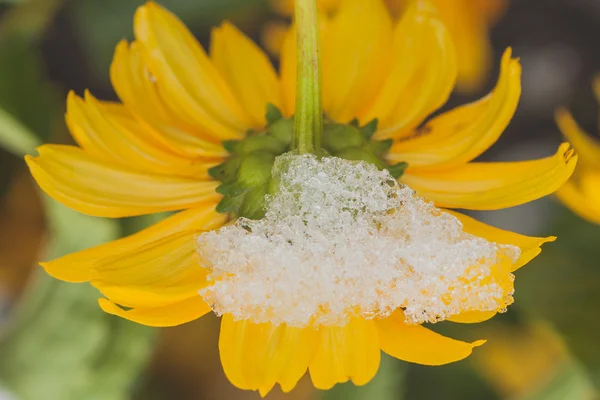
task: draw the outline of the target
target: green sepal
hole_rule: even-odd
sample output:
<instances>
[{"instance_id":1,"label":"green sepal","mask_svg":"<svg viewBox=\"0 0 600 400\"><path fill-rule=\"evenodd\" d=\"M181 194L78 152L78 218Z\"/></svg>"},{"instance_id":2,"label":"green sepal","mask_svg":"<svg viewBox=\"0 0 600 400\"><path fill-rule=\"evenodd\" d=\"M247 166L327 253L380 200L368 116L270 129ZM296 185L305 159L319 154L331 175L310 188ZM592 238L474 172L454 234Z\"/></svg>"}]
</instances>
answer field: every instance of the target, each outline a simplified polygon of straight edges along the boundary
<instances>
[{"instance_id":1,"label":"green sepal","mask_svg":"<svg viewBox=\"0 0 600 400\"><path fill-rule=\"evenodd\" d=\"M333 124L327 124L324 128L324 133L322 138L323 142L323 147L331 153L335 155L343 150L354 147L363 147L367 142L358 128L349 125Z\"/></svg>"},{"instance_id":2,"label":"green sepal","mask_svg":"<svg viewBox=\"0 0 600 400\"><path fill-rule=\"evenodd\" d=\"M224 196L218 204L215 209L218 213L233 213L239 216L239 211L242 204L245 196L243 194L236 196Z\"/></svg>"},{"instance_id":3,"label":"green sepal","mask_svg":"<svg viewBox=\"0 0 600 400\"><path fill-rule=\"evenodd\" d=\"M208 173L211 177L218 181L223 182L229 181L235 179L238 169L241 163L241 159L238 157L233 157L223 163L211 168L209 168Z\"/></svg>"},{"instance_id":4,"label":"green sepal","mask_svg":"<svg viewBox=\"0 0 600 400\"><path fill-rule=\"evenodd\" d=\"M236 148L236 152L240 154L248 154L259 151L269 152L275 155L281 154L286 151L286 146L279 140L273 136L267 135L262 134L249 137L246 139Z\"/></svg>"},{"instance_id":5,"label":"green sepal","mask_svg":"<svg viewBox=\"0 0 600 400\"><path fill-rule=\"evenodd\" d=\"M389 151L393 144L393 139L384 139L386 140L376 141L374 140L369 142L367 149L371 150L376 156L380 157L387 153Z\"/></svg>"},{"instance_id":6,"label":"green sepal","mask_svg":"<svg viewBox=\"0 0 600 400\"><path fill-rule=\"evenodd\" d=\"M389 166L386 167L386 168L392 176L396 179L400 178L404 173L408 166L408 163L404 162L399 162L399 163Z\"/></svg>"},{"instance_id":7,"label":"green sepal","mask_svg":"<svg viewBox=\"0 0 600 400\"><path fill-rule=\"evenodd\" d=\"M231 155L229 159L221 164L209 169L209 175L222 183L216 190L223 198L216 208L218 212L232 214L236 217L243 217L251 219L259 219L265 216L265 195L275 193L278 185L278 173L287 168L279 164L277 171L273 169L275 158L289 151L294 133L294 118L283 118L279 109L270 103L266 111L268 126L263 132L250 130L246 139L224 141L223 146ZM407 164L403 162L390 166L385 162L384 157L393 144L393 140L373 140L372 138L377 130L378 120L374 119L362 127L358 126L360 122L356 119L348 124L339 124L329 121L325 123L323 135L323 145L316 154L319 157L335 156L344 159L371 163L381 170L387 169L392 176L397 179L404 173Z\"/></svg>"},{"instance_id":8,"label":"green sepal","mask_svg":"<svg viewBox=\"0 0 600 400\"><path fill-rule=\"evenodd\" d=\"M222 144L224 148L227 152L231 153L235 152L237 147L240 143L240 141L238 140L225 140L227 141L223 141Z\"/></svg>"},{"instance_id":9,"label":"green sepal","mask_svg":"<svg viewBox=\"0 0 600 400\"><path fill-rule=\"evenodd\" d=\"M240 215L245 216L243 217L256 220L263 218L265 214L265 196L268 192L270 186L268 181L262 185L257 186L248 191L246 194L239 210Z\"/></svg>"},{"instance_id":10,"label":"green sepal","mask_svg":"<svg viewBox=\"0 0 600 400\"><path fill-rule=\"evenodd\" d=\"M234 181L235 182L227 183L220 185L216 188L216 192L225 196L236 196L241 194L247 190L248 189L239 183Z\"/></svg>"},{"instance_id":11,"label":"green sepal","mask_svg":"<svg viewBox=\"0 0 600 400\"><path fill-rule=\"evenodd\" d=\"M381 160L371 152L362 148L348 148L336 154L337 157L349 160L360 161L365 161L376 165L379 169L383 169L388 166Z\"/></svg>"},{"instance_id":12,"label":"green sepal","mask_svg":"<svg viewBox=\"0 0 600 400\"><path fill-rule=\"evenodd\" d=\"M378 128L378 120L379 119L375 118L361 128L360 128L363 133L364 134L366 139L370 140L376 132Z\"/></svg>"},{"instance_id":13,"label":"green sepal","mask_svg":"<svg viewBox=\"0 0 600 400\"><path fill-rule=\"evenodd\" d=\"M244 157L239 168L237 176L237 182L249 188L263 184L271 178L271 170L275 159L275 155L268 152L262 152L256 151Z\"/></svg>"},{"instance_id":14,"label":"green sepal","mask_svg":"<svg viewBox=\"0 0 600 400\"><path fill-rule=\"evenodd\" d=\"M277 139L286 147L286 152L291 144L293 136L294 130L294 124L293 119L287 119L281 118L275 122L270 125L267 130L267 134Z\"/></svg>"},{"instance_id":15,"label":"green sepal","mask_svg":"<svg viewBox=\"0 0 600 400\"><path fill-rule=\"evenodd\" d=\"M265 116L267 123L267 125L270 125L274 123L283 117L281 112L276 106L271 103L268 103L266 107L266 112Z\"/></svg>"}]
</instances>

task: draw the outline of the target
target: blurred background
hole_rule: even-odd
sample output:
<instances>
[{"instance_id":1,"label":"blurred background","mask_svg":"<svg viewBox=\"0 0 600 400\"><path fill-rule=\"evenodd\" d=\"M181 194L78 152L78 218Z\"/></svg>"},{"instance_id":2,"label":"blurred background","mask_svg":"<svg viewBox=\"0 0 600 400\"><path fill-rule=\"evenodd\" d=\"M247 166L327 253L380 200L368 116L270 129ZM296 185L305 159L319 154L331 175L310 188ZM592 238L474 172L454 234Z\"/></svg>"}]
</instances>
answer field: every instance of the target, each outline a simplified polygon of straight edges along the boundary
<instances>
[{"instance_id":1,"label":"blurred background","mask_svg":"<svg viewBox=\"0 0 600 400\"><path fill-rule=\"evenodd\" d=\"M109 83L108 70L115 44L122 38L131 38L133 13L140 0L0 0L0 400L141 399L258 399L258 394L238 391L225 380L217 354L218 319L211 315L179 327L158 330L139 326L102 313L97 306L98 292L86 285L68 285L48 278L36 262L98 244L136 231L160 219L161 215L107 221L76 214L40 194L27 171L22 157L41 142L70 143L63 117L66 92L74 89L80 96L87 87L98 99L117 99ZM600 376L600 226L582 221L551 197L501 212L478 213L477 217L493 225L534 236L558 235L558 241L545 246L542 255L517 273L515 303L505 314L478 325L437 324L433 329L465 340L487 338L488 342L465 361L441 367L422 367L384 358L378 376L364 388L342 385L329 392L315 391L306 376L292 393L284 395L277 388L267 399L507 399L532 400L595 399ZM561 139L552 116L558 106L568 106L586 129L597 136L598 107L591 90L592 77L600 70L600 0L512 0L490 33L496 67L503 50L510 45L523 64L523 94L516 116L502 138L482 159L489 160L514 160L552 155ZM207 44L211 27L228 18L259 43L264 35L264 25L270 21L285 22L285 18L274 13L267 0L163 0L159 1L185 21L203 44ZM452 95L448 108L480 97L493 87L498 69L485 78L485 85L472 93Z\"/></svg>"}]
</instances>

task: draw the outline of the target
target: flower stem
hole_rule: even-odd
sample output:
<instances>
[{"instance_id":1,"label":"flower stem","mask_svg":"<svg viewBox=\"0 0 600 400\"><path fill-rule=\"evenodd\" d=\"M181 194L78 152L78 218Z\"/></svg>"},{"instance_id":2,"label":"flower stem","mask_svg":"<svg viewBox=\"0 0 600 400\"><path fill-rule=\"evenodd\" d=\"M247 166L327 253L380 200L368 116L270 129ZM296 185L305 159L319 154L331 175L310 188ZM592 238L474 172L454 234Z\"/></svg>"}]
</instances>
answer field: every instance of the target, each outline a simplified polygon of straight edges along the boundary
<instances>
[{"instance_id":1,"label":"flower stem","mask_svg":"<svg viewBox=\"0 0 600 400\"><path fill-rule=\"evenodd\" d=\"M294 144L300 154L313 153L320 148L321 138L323 127L323 118L321 94L321 71L319 41L319 26L317 12L316 0L295 0L295 9L297 36L297 87L296 100Z\"/></svg>"}]
</instances>

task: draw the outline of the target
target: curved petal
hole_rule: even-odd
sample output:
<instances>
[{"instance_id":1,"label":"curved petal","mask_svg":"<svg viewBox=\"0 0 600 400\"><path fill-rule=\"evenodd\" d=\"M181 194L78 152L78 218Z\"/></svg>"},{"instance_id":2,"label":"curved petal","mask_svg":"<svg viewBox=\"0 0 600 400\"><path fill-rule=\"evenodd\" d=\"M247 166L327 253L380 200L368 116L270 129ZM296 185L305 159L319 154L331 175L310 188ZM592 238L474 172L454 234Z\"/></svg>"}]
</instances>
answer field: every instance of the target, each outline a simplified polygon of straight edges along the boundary
<instances>
[{"instance_id":1,"label":"curved petal","mask_svg":"<svg viewBox=\"0 0 600 400\"><path fill-rule=\"evenodd\" d=\"M199 131L197 126L187 124L167 109L166 101L159 94L155 78L150 73L149 68L142 56L142 43L134 42L129 46L126 41L121 41L116 48L110 70L111 81L116 92L123 103L136 117L139 123L147 129L150 133L154 133L155 139L164 146L175 153L188 158L200 158L227 155L219 142Z\"/></svg>"},{"instance_id":2,"label":"curved petal","mask_svg":"<svg viewBox=\"0 0 600 400\"><path fill-rule=\"evenodd\" d=\"M215 66L221 74L228 82L242 106L251 115L254 126L261 127L266 125L266 105L270 103L278 107L282 106L281 102L277 75L270 61L263 51L245 35L229 22L225 22L219 27L213 29L211 39L210 56Z\"/></svg>"},{"instance_id":3,"label":"curved petal","mask_svg":"<svg viewBox=\"0 0 600 400\"><path fill-rule=\"evenodd\" d=\"M506 5L506 0L457 0L450 2L443 0L437 0L435 3L444 22L447 26L456 45L457 56L459 63L457 89L463 92L472 92L480 89L484 83L490 68L490 61L493 57L493 52L489 40L489 26L499 17Z\"/></svg>"},{"instance_id":4,"label":"curved petal","mask_svg":"<svg viewBox=\"0 0 600 400\"><path fill-rule=\"evenodd\" d=\"M195 235L202 230L217 228L224 220L213 215L214 211L196 210L179 214L131 236L42 264L48 273L56 278L73 282L88 281L110 300L123 306L137 308L152 308L161 307L188 299L197 295L199 290L207 285L207 272L198 262L195 246Z\"/></svg>"},{"instance_id":5,"label":"curved petal","mask_svg":"<svg viewBox=\"0 0 600 400\"><path fill-rule=\"evenodd\" d=\"M144 325L156 327L169 327L183 324L199 318L211 311L210 307L206 303L200 296L197 295L181 302L162 307L150 308L144 308L125 310L119 307L114 303L106 299L99 299L99 304L104 312Z\"/></svg>"},{"instance_id":6,"label":"curved petal","mask_svg":"<svg viewBox=\"0 0 600 400\"><path fill-rule=\"evenodd\" d=\"M486 321L493 317L498 313L495 311L469 311L456 315L446 319L446 320L457 323L478 323Z\"/></svg>"},{"instance_id":7,"label":"curved petal","mask_svg":"<svg viewBox=\"0 0 600 400\"><path fill-rule=\"evenodd\" d=\"M480 340L470 343L455 340L436 333L420 325L408 325L404 323L404 313L399 309L389 317L375 321L379 335L381 348L386 353L401 360L426 365L442 365L461 360L467 357L472 353L472 349L485 343L485 340Z\"/></svg>"},{"instance_id":8,"label":"curved petal","mask_svg":"<svg viewBox=\"0 0 600 400\"><path fill-rule=\"evenodd\" d=\"M134 35L143 45L143 55L156 79L156 84L160 94L169 99L169 110L190 125L202 127L204 134L220 140L240 138L253 124L240 106L231 90L194 37L179 19L156 3L150 1L137 9L134 19Z\"/></svg>"},{"instance_id":9,"label":"curved petal","mask_svg":"<svg viewBox=\"0 0 600 400\"><path fill-rule=\"evenodd\" d=\"M323 107L326 114L337 122L347 122L358 116L361 109L375 98L389 72L392 32L392 22L389 14L381 0L344 0L328 25L326 33L321 36L322 50L322 71Z\"/></svg>"},{"instance_id":10,"label":"curved petal","mask_svg":"<svg viewBox=\"0 0 600 400\"><path fill-rule=\"evenodd\" d=\"M425 0L411 3L394 31L391 71L382 88L373 101L363 100L363 104L371 105L360 114L361 121L368 121L375 118L379 119L379 128L375 138L405 137L430 114L446 102L454 86L457 70L457 64L453 44L449 33L440 19L435 8L430 2Z\"/></svg>"},{"instance_id":11,"label":"curved petal","mask_svg":"<svg viewBox=\"0 0 600 400\"><path fill-rule=\"evenodd\" d=\"M580 127L569 112L564 109L559 109L555 114L556 123L564 136L575 149L581 158L582 163L599 168L600 168L600 140L595 140Z\"/></svg>"},{"instance_id":12,"label":"curved petal","mask_svg":"<svg viewBox=\"0 0 600 400\"><path fill-rule=\"evenodd\" d=\"M196 255L194 232L185 232L166 237L140 246L132 250L104 258L97 261L94 266L94 278L90 281L101 293L112 301L126 307L139 308L149 308L165 306L197 295L199 290L207 285L207 270L200 265Z\"/></svg>"},{"instance_id":13,"label":"curved petal","mask_svg":"<svg viewBox=\"0 0 600 400\"><path fill-rule=\"evenodd\" d=\"M225 374L232 384L239 388L249 390L258 390L263 397L273 388L276 383L280 384L284 393L292 390L308 368L308 364L314 352L316 335L314 330L310 328L297 328L284 325L275 325L268 323L254 323L244 320L235 320L231 314L226 314L222 316L219 344L220 355Z\"/></svg>"},{"instance_id":14,"label":"curved petal","mask_svg":"<svg viewBox=\"0 0 600 400\"><path fill-rule=\"evenodd\" d=\"M584 219L593 223L600 224L600 173L591 173L583 169L577 172L577 179L569 181L559 189L556 193L560 200L575 213ZM588 185L581 185L582 181L587 181ZM586 178L582 179L582 177L590 174Z\"/></svg>"},{"instance_id":15,"label":"curved petal","mask_svg":"<svg viewBox=\"0 0 600 400\"><path fill-rule=\"evenodd\" d=\"M485 163L472 162L456 168L443 171L413 171L409 168L400 181L413 189L421 196L434 202L438 207L459 208L478 210L491 210L505 208L522 204L545 196L554 192L567 181L573 172L577 161L577 156L568 143L563 143L555 155L534 161Z\"/></svg>"},{"instance_id":16,"label":"curved petal","mask_svg":"<svg viewBox=\"0 0 600 400\"><path fill-rule=\"evenodd\" d=\"M296 30L293 24L284 36L281 49L280 66L280 71L281 87L283 102L283 113L286 117L290 117L294 115L295 108L296 90L297 64L296 41Z\"/></svg>"},{"instance_id":17,"label":"curved petal","mask_svg":"<svg viewBox=\"0 0 600 400\"><path fill-rule=\"evenodd\" d=\"M89 155L83 150L72 146L54 145L43 145L37 149L39 156L35 157L27 156L26 161L34 178L43 190L53 198L71 208L88 215L104 217L120 217L131 216L196 207L220 197L215 191L218 181L203 181L187 178L145 174L111 165Z\"/></svg>"},{"instance_id":18,"label":"curved petal","mask_svg":"<svg viewBox=\"0 0 600 400\"><path fill-rule=\"evenodd\" d=\"M520 257L515 263L511 271L512 273L526 264L541 253L541 248L542 244L555 241L557 237L531 237L523 235L491 226L477 220L461 213L449 210L444 211L449 213L461 221L464 231L478 237L483 238L493 243L517 246L521 251Z\"/></svg>"},{"instance_id":19,"label":"curved petal","mask_svg":"<svg viewBox=\"0 0 600 400\"><path fill-rule=\"evenodd\" d=\"M351 379L355 385L363 385L369 382L375 375L378 369L380 361L380 344L376 327L373 321L360 318L353 318L344 326L324 326L317 329L318 340L316 352L309 366L311 380L316 388L326 390L331 388L337 383L342 383Z\"/></svg>"},{"instance_id":20,"label":"curved petal","mask_svg":"<svg viewBox=\"0 0 600 400\"><path fill-rule=\"evenodd\" d=\"M515 112L521 92L520 78L521 74L521 68L517 59L512 59L510 47L503 55L500 75L495 89L486 97L476 102L456 108L433 119L424 126L417 135L395 143L388 154L389 159L394 162L406 162L413 168L441 169L461 165L474 159L480 155L496 142L506 128Z\"/></svg>"},{"instance_id":21,"label":"curved petal","mask_svg":"<svg viewBox=\"0 0 600 400\"><path fill-rule=\"evenodd\" d=\"M216 213L215 208L218 202L214 201L205 204L201 207L180 212L132 235L84 250L67 255L48 262L40 263L47 273L58 279L69 282L85 282L99 277L95 268L100 263L106 264L105 259L133 252L141 247L178 233L204 231L216 229L223 225L227 218L224 214Z\"/></svg>"},{"instance_id":22,"label":"curved petal","mask_svg":"<svg viewBox=\"0 0 600 400\"><path fill-rule=\"evenodd\" d=\"M149 130L140 125L122 105L99 102L86 90L85 101L71 92L67 99L67 108L66 121L71 133L79 145L89 154L124 167L161 175L171 175L193 177L204 179L208 178L207 170L220 161L218 160L211 162L193 160L179 156L168 150L158 142Z\"/></svg>"}]
</instances>

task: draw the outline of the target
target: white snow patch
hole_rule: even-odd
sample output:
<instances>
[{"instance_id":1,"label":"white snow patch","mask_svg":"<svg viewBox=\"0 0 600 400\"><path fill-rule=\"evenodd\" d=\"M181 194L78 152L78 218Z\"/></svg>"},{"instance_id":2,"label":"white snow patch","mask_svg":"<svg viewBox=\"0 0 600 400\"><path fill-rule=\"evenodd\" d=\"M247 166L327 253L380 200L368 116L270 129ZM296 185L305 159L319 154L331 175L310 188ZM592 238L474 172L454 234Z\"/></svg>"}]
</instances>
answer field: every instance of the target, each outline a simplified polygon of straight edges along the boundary
<instances>
[{"instance_id":1,"label":"white snow patch","mask_svg":"<svg viewBox=\"0 0 600 400\"><path fill-rule=\"evenodd\" d=\"M512 275L509 268L519 256L518 247L496 244L464 232L460 221L419 197L408 187L397 183L387 171L380 171L369 163L348 161L337 158L317 158L311 155L283 155L275 162L274 175L279 181L279 188L275 195L266 197L267 216L257 221L239 219L234 224L197 236L198 260L209 270L213 284L199 291L217 314L231 313L237 319L294 326L323 325L344 325L349 317L360 316L367 318L384 317L400 307L404 309L408 323L436 322L460 313L473 310L488 311L501 309L512 303Z\"/></svg>"}]
</instances>

